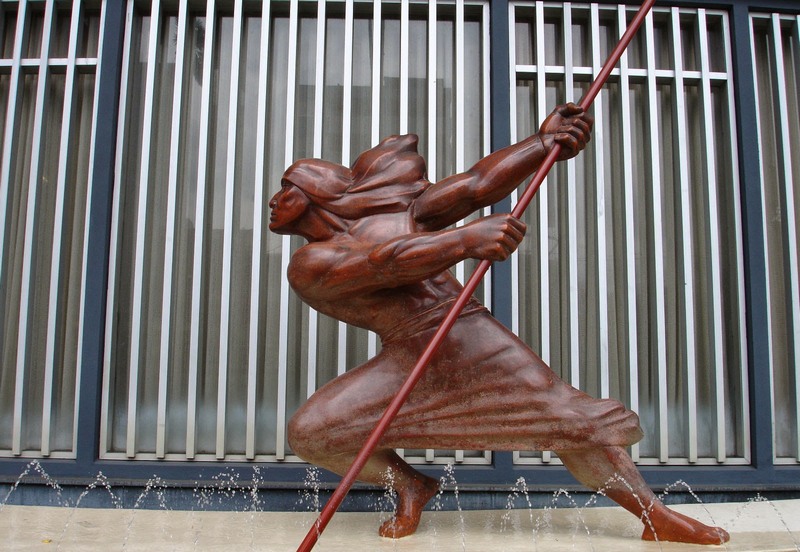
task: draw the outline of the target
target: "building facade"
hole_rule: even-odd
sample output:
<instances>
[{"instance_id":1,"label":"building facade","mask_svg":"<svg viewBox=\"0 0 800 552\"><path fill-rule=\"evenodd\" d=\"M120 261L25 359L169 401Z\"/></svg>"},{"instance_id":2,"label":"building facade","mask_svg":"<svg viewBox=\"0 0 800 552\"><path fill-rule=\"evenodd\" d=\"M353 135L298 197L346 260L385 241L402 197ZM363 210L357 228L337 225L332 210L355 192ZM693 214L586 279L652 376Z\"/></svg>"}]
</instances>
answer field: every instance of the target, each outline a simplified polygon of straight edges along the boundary
<instances>
[{"instance_id":1,"label":"building facade","mask_svg":"<svg viewBox=\"0 0 800 552\"><path fill-rule=\"evenodd\" d=\"M268 233L268 203L286 166L300 157L319 157L346 164L390 133L416 133L431 181L464 170L487 153L530 135L556 104L579 100L639 6L608 2L345 0L80 1L20 0L0 3L0 151L0 478L12 482L34 458L55 478L90 481L98 473L137 485L154 476L179 484L226 467L244 473L258 465L266 487L302 485L306 468L286 443L286 422L314 389L372 356L381 347L377 336L324 317L298 301L284 278L289 257L301 240ZM555 167L526 214L529 234L511 261L494 266L478 292L488 307L566 380L593 395L617 398L639 413L646 436L630 453L656 487L682 478L696 488L800 490L800 221L800 92L800 1L721 0L658 3L593 106L596 125L592 143L580 157ZM434 474L453 463L460 482L488 491L525 476L531 487L544 489L572 482L555 455L548 452L403 450L404 457ZM454 269L462 282L474 265L465 262ZM517 196L486 211L507 212Z\"/></svg>"}]
</instances>

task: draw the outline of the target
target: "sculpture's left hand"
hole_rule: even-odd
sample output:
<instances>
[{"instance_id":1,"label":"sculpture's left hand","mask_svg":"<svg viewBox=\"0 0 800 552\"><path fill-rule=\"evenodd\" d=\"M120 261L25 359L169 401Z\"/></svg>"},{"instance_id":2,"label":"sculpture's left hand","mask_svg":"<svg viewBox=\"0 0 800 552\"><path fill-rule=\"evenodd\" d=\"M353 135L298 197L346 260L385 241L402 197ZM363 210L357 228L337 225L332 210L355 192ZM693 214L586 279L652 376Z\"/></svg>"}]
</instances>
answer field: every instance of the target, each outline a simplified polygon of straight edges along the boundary
<instances>
[{"instance_id":1,"label":"sculpture's left hand","mask_svg":"<svg viewBox=\"0 0 800 552\"><path fill-rule=\"evenodd\" d=\"M556 142L562 147L558 159L560 161L572 158L585 148L591 137L591 132L594 121L593 117L587 113L579 106L573 103L569 103L555 108L553 112L549 115L540 128L538 135L548 152Z\"/></svg>"}]
</instances>

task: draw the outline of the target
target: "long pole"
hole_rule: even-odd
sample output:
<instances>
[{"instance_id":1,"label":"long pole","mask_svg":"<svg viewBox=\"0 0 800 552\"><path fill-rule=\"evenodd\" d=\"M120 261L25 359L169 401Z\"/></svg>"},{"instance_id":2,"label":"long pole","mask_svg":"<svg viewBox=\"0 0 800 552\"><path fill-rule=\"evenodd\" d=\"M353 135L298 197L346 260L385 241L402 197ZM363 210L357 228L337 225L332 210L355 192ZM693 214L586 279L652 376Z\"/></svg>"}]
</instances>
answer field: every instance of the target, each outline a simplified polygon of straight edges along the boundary
<instances>
[{"instance_id":1,"label":"long pole","mask_svg":"<svg viewBox=\"0 0 800 552\"><path fill-rule=\"evenodd\" d=\"M484 260L479 263L406 380L367 439L365 443L296 552L308 552L312 549L375 449L409 396L470 298L474 293L491 265L491 261ZM579 104L584 110L588 110L641 25L656 0L645 0L624 34ZM531 180L511 213L515 218L520 218L527 208L560 154L561 146L556 142Z\"/></svg>"}]
</instances>

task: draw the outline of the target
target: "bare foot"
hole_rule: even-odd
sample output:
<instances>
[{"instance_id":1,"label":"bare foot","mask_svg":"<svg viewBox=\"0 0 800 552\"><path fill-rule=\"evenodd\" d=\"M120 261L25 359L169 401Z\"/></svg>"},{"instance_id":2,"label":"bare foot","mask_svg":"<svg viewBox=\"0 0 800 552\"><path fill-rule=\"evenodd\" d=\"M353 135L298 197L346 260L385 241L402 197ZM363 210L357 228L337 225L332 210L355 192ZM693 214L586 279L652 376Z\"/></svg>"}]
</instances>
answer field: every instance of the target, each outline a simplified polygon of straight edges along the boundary
<instances>
[{"instance_id":1,"label":"bare foot","mask_svg":"<svg viewBox=\"0 0 800 552\"><path fill-rule=\"evenodd\" d=\"M413 485L405 488L397 489L398 497L398 502L395 514L392 518L383 523L378 531L380 536L388 538L401 538L413 534L418 527L424 506L438 491L439 485L437 480L427 477L423 479L415 480Z\"/></svg>"},{"instance_id":2,"label":"bare foot","mask_svg":"<svg viewBox=\"0 0 800 552\"><path fill-rule=\"evenodd\" d=\"M723 544L730 539L730 535L722 528L708 526L696 520L663 507L655 509L643 520L645 526L642 536L642 540L653 541L665 541L696 544L717 545Z\"/></svg>"}]
</instances>

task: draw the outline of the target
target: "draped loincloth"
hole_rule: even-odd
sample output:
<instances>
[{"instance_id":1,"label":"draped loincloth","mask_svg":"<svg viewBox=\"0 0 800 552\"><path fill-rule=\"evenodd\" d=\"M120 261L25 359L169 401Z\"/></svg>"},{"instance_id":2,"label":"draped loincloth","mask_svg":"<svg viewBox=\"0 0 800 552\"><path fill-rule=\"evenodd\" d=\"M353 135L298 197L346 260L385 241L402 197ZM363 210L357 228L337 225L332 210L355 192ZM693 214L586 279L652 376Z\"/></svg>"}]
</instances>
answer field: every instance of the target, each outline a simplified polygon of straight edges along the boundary
<instances>
[{"instance_id":1,"label":"draped loincloth","mask_svg":"<svg viewBox=\"0 0 800 552\"><path fill-rule=\"evenodd\" d=\"M479 450L569 450L612 445L628 446L642 437L637 415L614 399L596 399L564 382L523 342L491 316L477 301L471 301L432 359L425 373L383 438L381 445L388 448L433 448ZM441 303L406 320L384 338L382 350L375 358L327 383L297 412L290 427L296 439L306 435L315 440L315 445L331 454L357 451L407 377L449 307L447 303Z\"/></svg>"}]
</instances>

